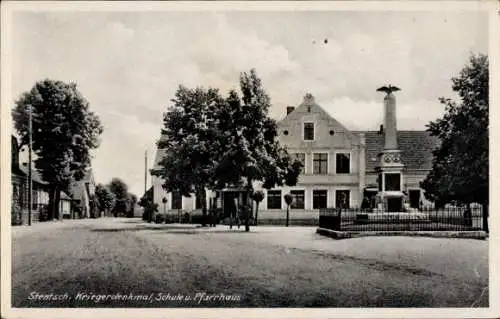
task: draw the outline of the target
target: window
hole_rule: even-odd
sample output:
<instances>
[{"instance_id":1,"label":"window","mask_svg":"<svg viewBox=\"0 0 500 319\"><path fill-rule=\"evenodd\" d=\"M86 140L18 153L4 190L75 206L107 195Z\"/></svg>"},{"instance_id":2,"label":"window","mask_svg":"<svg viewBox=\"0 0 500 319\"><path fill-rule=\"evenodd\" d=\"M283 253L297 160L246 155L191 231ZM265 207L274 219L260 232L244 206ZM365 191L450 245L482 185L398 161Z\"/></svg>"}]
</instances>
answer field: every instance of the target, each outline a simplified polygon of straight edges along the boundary
<instances>
[{"instance_id":1,"label":"window","mask_svg":"<svg viewBox=\"0 0 500 319\"><path fill-rule=\"evenodd\" d=\"M289 206L293 209L304 209L305 205L305 199L304 190L291 190L290 193L292 195L293 199L292 204Z\"/></svg>"},{"instance_id":2,"label":"window","mask_svg":"<svg viewBox=\"0 0 500 319\"><path fill-rule=\"evenodd\" d=\"M304 123L304 140L314 140L314 123L308 122L309 123Z\"/></svg>"},{"instance_id":3,"label":"window","mask_svg":"<svg viewBox=\"0 0 500 319\"><path fill-rule=\"evenodd\" d=\"M336 173L339 174L349 174L350 172L350 154L348 153L337 153L336 156Z\"/></svg>"},{"instance_id":4,"label":"window","mask_svg":"<svg viewBox=\"0 0 500 319\"><path fill-rule=\"evenodd\" d=\"M401 183L400 174L398 173L389 173L385 174L385 191L400 191L401 189L400 181Z\"/></svg>"},{"instance_id":5,"label":"window","mask_svg":"<svg viewBox=\"0 0 500 319\"><path fill-rule=\"evenodd\" d=\"M327 190L313 190L313 209L316 209L327 208Z\"/></svg>"},{"instance_id":6,"label":"window","mask_svg":"<svg viewBox=\"0 0 500 319\"><path fill-rule=\"evenodd\" d=\"M314 153L313 156L313 174L327 174L328 170L327 168L328 160L328 154L326 153Z\"/></svg>"},{"instance_id":7,"label":"window","mask_svg":"<svg viewBox=\"0 0 500 319\"><path fill-rule=\"evenodd\" d=\"M302 168L301 173L305 173L305 153L294 153L294 155L295 159L299 160L302 164Z\"/></svg>"},{"instance_id":8,"label":"window","mask_svg":"<svg viewBox=\"0 0 500 319\"><path fill-rule=\"evenodd\" d=\"M340 208L341 203L342 204L342 208L349 208L350 196L350 191L348 190L336 190L335 193L335 198L336 202L335 204L336 208Z\"/></svg>"},{"instance_id":9,"label":"window","mask_svg":"<svg viewBox=\"0 0 500 319\"><path fill-rule=\"evenodd\" d=\"M175 191L173 192L172 193L172 198L171 209L182 209L182 196L179 191Z\"/></svg>"},{"instance_id":10,"label":"window","mask_svg":"<svg viewBox=\"0 0 500 319\"><path fill-rule=\"evenodd\" d=\"M271 190L267 191L267 208L270 209L280 209L282 208L281 201L281 190Z\"/></svg>"}]
</instances>

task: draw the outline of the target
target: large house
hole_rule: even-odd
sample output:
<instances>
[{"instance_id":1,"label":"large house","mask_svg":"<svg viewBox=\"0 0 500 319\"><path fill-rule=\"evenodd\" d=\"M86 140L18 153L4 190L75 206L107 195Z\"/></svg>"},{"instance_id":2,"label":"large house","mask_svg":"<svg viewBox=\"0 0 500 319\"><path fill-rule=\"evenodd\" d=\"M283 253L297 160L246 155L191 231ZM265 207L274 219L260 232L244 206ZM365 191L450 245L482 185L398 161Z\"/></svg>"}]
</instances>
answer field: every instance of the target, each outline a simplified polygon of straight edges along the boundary
<instances>
[{"instance_id":1,"label":"large house","mask_svg":"<svg viewBox=\"0 0 500 319\"><path fill-rule=\"evenodd\" d=\"M394 123L389 123L393 133L385 131L382 124L379 131L351 131L332 117L316 102L311 94L307 94L301 104L296 107L287 107L286 115L278 124L279 142L287 146L288 152L303 162L304 166L297 185L292 187L281 187L264 191L265 197L259 207L259 221L282 219L286 218L283 212L287 207L283 196L289 192L294 199L291 205L290 219L316 219L320 208L338 207L342 203L343 208L359 208L364 198L373 207L377 193L381 190L382 182L386 188L392 177L396 177L401 184L398 190L406 195L410 206L417 208L431 203L426 200L424 192L420 188L420 183L426 176L432 167L432 151L439 142L426 131L396 131L394 114ZM185 197L165 192L161 186L162 182L160 178L153 176L154 202L158 204L160 213L197 210L202 207L195 196ZM381 175L380 155L387 150L384 144L386 134L393 134L394 143L399 149L394 151L400 154L400 173L392 174L388 171ZM234 196L229 196L235 191L228 189L209 196L223 198L222 205L232 203ZM159 165L165 150L158 149L153 170L160 169ZM253 188L259 189L260 185L256 183Z\"/></svg>"}]
</instances>

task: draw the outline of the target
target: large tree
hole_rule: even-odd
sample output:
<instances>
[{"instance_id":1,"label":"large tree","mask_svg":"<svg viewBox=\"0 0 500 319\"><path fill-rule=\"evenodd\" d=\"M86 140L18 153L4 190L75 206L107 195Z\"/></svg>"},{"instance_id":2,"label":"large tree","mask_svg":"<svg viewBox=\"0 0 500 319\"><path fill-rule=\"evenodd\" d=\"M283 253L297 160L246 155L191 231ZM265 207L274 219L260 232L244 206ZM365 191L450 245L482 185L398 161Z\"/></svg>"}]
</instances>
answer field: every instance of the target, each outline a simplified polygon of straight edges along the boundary
<instances>
[{"instance_id":1,"label":"large tree","mask_svg":"<svg viewBox=\"0 0 500 319\"><path fill-rule=\"evenodd\" d=\"M113 178L108 186L110 191L114 194L115 200L115 204L112 210L114 217L121 216L125 216L129 210L129 204L130 202L127 184L122 180L118 178Z\"/></svg>"},{"instance_id":2,"label":"large tree","mask_svg":"<svg viewBox=\"0 0 500 319\"><path fill-rule=\"evenodd\" d=\"M31 90L23 93L15 103L15 107L12 112L14 126L20 137L21 145L27 145L29 140L29 111L31 107L32 117L32 148L37 157L34 161L36 169L41 173L43 179L51 184L51 190L49 196L49 218L59 218L59 211L60 191L68 191L71 182L81 180L90 164L91 158L91 150L99 147L99 137L103 130L101 123L97 115L90 111L88 102L77 89L76 84L46 79L42 81L37 82Z\"/></svg>"},{"instance_id":3,"label":"large tree","mask_svg":"<svg viewBox=\"0 0 500 319\"><path fill-rule=\"evenodd\" d=\"M438 203L454 202L463 204L476 203L483 204L486 229L487 207L489 200L489 140L488 135L489 119L489 72L487 55L471 55L468 63L460 72L458 76L452 78L452 87L459 97L459 101L455 101L449 98L440 98L441 103L445 106L445 113L443 117L432 122L428 126L428 132L440 139L441 145L434 153L432 170L427 177L421 184L429 197Z\"/></svg>"},{"instance_id":4,"label":"large tree","mask_svg":"<svg viewBox=\"0 0 500 319\"><path fill-rule=\"evenodd\" d=\"M115 204L115 197L113 193L108 189L110 188L101 184L98 184L95 191L99 205L99 206L106 216L111 210L112 210Z\"/></svg>"},{"instance_id":5,"label":"large tree","mask_svg":"<svg viewBox=\"0 0 500 319\"><path fill-rule=\"evenodd\" d=\"M166 149L165 155L160 164L163 168L156 173L164 180L163 188L170 192L179 191L183 196L190 197L192 193L201 199L203 219L202 224L205 225L207 213L206 198L206 188L213 189L215 167L214 150L220 146L214 113L217 108L224 103L224 99L220 96L219 91L211 88L207 89L200 88L192 89L180 86L177 91L170 107L164 115L164 126L162 132L162 137L158 144L159 148Z\"/></svg>"},{"instance_id":6,"label":"large tree","mask_svg":"<svg viewBox=\"0 0 500 319\"><path fill-rule=\"evenodd\" d=\"M302 166L300 161L292 159L285 148L277 140L277 122L269 117L270 99L263 87L260 79L253 68L250 72L241 74L240 81L241 98L235 90L230 91L227 102L217 109L216 116L220 130L220 140L223 146L217 149L217 159L216 178L219 185L241 185L245 188L247 201L244 206L245 218L245 230L249 232L250 226L249 221L250 215L251 199L254 189L254 182L262 182L265 189L285 185L294 186L297 182Z\"/></svg>"}]
</instances>

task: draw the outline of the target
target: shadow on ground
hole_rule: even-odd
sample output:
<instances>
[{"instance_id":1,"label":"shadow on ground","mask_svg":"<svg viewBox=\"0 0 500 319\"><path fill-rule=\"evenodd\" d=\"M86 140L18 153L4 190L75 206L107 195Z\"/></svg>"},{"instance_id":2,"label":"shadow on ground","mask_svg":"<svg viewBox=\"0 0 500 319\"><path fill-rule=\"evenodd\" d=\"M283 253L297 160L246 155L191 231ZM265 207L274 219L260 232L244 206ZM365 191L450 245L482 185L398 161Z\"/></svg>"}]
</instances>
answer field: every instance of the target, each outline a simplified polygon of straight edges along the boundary
<instances>
[{"instance_id":1,"label":"shadow on ground","mask_svg":"<svg viewBox=\"0 0 500 319\"><path fill-rule=\"evenodd\" d=\"M222 233L257 233L256 228L252 227L250 232L245 232L244 228L238 229L236 226L232 229L225 228L223 229L216 229L208 227L204 227L195 225L190 225L182 226L178 225L174 226L170 226L165 224L160 225L154 224L141 224L134 227L129 226L129 225L121 227L105 228L90 228L90 231L95 232L126 232L149 231L161 231L170 233L183 234L215 233L221 234ZM129 222L123 222L129 224L134 223L131 221Z\"/></svg>"}]
</instances>

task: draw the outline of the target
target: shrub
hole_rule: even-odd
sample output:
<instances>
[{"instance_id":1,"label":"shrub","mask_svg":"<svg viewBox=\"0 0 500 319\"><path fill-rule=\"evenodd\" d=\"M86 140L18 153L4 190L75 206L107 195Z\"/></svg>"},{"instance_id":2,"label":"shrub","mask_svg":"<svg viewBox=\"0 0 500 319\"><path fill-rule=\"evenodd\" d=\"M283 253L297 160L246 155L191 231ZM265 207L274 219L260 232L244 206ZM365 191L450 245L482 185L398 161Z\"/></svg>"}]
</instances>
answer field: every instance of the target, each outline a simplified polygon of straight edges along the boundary
<instances>
[{"instance_id":1,"label":"shrub","mask_svg":"<svg viewBox=\"0 0 500 319\"><path fill-rule=\"evenodd\" d=\"M39 221L45 221L49 220L49 215L48 206L42 206L39 212Z\"/></svg>"},{"instance_id":2,"label":"shrub","mask_svg":"<svg viewBox=\"0 0 500 319\"><path fill-rule=\"evenodd\" d=\"M165 221L165 216L161 214L157 214L155 218L155 223L164 223Z\"/></svg>"}]
</instances>

